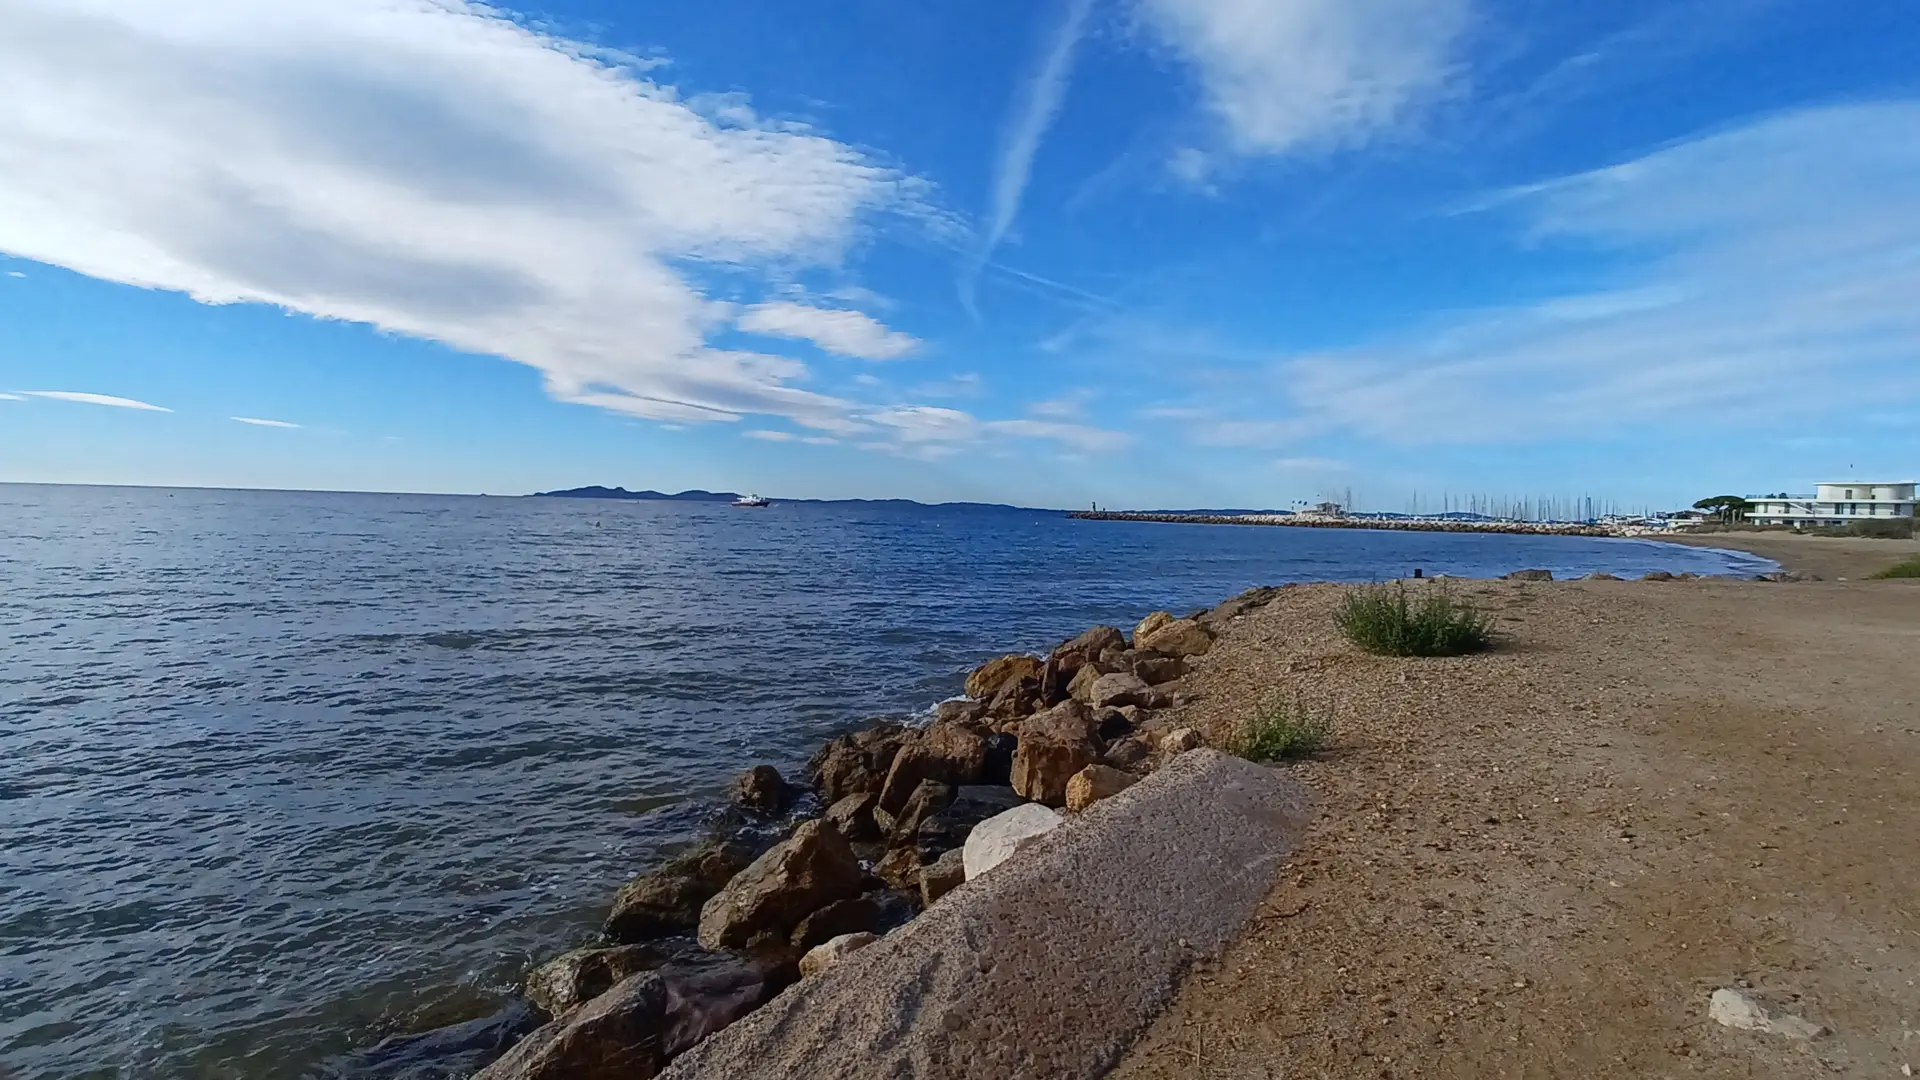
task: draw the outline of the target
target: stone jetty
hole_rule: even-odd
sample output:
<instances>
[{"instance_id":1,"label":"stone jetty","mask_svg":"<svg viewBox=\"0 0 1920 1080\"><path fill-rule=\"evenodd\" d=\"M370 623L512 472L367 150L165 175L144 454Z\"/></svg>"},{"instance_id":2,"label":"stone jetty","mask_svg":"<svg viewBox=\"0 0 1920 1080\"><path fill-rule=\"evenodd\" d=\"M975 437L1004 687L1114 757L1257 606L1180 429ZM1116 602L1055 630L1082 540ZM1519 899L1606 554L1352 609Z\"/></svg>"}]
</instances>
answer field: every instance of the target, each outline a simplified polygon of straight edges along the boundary
<instances>
[{"instance_id":1,"label":"stone jetty","mask_svg":"<svg viewBox=\"0 0 1920 1080\"><path fill-rule=\"evenodd\" d=\"M534 1014L492 1038L495 1058L473 1080L643 1080L675 1067L675 1076L736 1076L745 1060L773 1075L886 1075L911 1060L925 1077L1089 1076L1150 1019L1194 961L1223 947L1251 911L1306 819L1303 792L1275 773L1205 749L1198 732L1170 729L1162 711L1188 699L1182 680L1227 624L1281 593L1265 587L1185 616L1155 611L1130 630L1097 626L1041 655L1011 654L982 663L924 727L880 721L830 740L795 778L762 764L744 771L731 788L735 826L637 876L615 895L600 938L531 970L518 1008ZM903 1021L884 1002L909 991L924 998L922 1012ZM890 1050L852 1069L861 1039L886 1039ZM723 1045L709 1038L763 1012L768 1018ZM704 1043L713 1048L680 1068L673 1061Z\"/></svg>"},{"instance_id":2,"label":"stone jetty","mask_svg":"<svg viewBox=\"0 0 1920 1080\"><path fill-rule=\"evenodd\" d=\"M1414 517L1404 518L1381 518L1325 514L1223 514L1081 511L1069 513L1070 518L1083 520L1149 522L1175 524L1230 525L1403 531L1599 537L1645 536L1650 532L1643 527L1614 527L1600 524Z\"/></svg>"}]
</instances>

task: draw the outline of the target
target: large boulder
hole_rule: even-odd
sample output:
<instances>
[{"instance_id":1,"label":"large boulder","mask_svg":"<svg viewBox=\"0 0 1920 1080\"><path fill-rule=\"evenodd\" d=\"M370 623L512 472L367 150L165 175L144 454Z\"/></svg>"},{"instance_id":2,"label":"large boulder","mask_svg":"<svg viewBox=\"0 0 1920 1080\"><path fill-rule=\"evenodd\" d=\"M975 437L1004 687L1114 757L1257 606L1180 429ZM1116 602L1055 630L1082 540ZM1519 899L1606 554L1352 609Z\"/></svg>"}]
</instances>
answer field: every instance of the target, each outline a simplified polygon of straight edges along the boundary
<instances>
[{"instance_id":1,"label":"large boulder","mask_svg":"<svg viewBox=\"0 0 1920 1080\"><path fill-rule=\"evenodd\" d=\"M956 723L932 725L902 747L895 756L879 794L878 808L896 816L921 783L928 780L955 786L979 783L988 767L988 738L992 733L983 726Z\"/></svg>"},{"instance_id":2,"label":"large boulder","mask_svg":"<svg viewBox=\"0 0 1920 1080\"><path fill-rule=\"evenodd\" d=\"M799 971L803 978L815 976L840 962L854 953L880 940L879 936L870 932L859 932L838 936L813 948L800 960Z\"/></svg>"},{"instance_id":3,"label":"large boulder","mask_svg":"<svg viewBox=\"0 0 1920 1080\"><path fill-rule=\"evenodd\" d=\"M923 861L936 860L945 853L960 848L973 828L981 822L1016 806L1025 801L1008 787L993 785L970 785L956 788L948 804L919 822L915 837Z\"/></svg>"},{"instance_id":4,"label":"large boulder","mask_svg":"<svg viewBox=\"0 0 1920 1080\"><path fill-rule=\"evenodd\" d=\"M858 792L847 796L829 805L823 819L846 839L852 842L871 842L879 839L881 834L874 816L878 795L872 792Z\"/></svg>"},{"instance_id":5,"label":"large boulder","mask_svg":"<svg viewBox=\"0 0 1920 1080\"><path fill-rule=\"evenodd\" d=\"M735 841L716 842L680 856L632 880L618 891L603 931L610 940L620 943L636 943L692 931L698 926L703 906L754 859L753 848Z\"/></svg>"},{"instance_id":6,"label":"large boulder","mask_svg":"<svg viewBox=\"0 0 1920 1080\"><path fill-rule=\"evenodd\" d=\"M1067 783L1075 773L1098 760L1100 748L1089 739L1068 740L1041 735L1023 735L1015 752L1012 780L1013 790L1023 798L1052 807L1064 806Z\"/></svg>"},{"instance_id":7,"label":"large boulder","mask_svg":"<svg viewBox=\"0 0 1920 1080\"><path fill-rule=\"evenodd\" d=\"M950 699L941 702L935 707L934 723L972 722L981 720L985 716L987 703L981 700L963 697Z\"/></svg>"},{"instance_id":8,"label":"large boulder","mask_svg":"<svg viewBox=\"0 0 1920 1080\"><path fill-rule=\"evenodd\" d=\"M473 1080L646 1080L657 1075L674 1057L761 1005L777 988L762 971L748 964L725 964L686 971L664 970L632 975L593 1000L532 1032L502 1058L473 1076Z\"/></svg>"},{"instance_id":9,"label":"large boulder","mask_svg":"<svg viewBox=\"0 0 1920 1080\"><path fill-rule=\"evenodd\" d=\"M966 881L973 880L1007 859L1021 848L1056 828L1063 820L1058 811L1036 804L1028 803L991 818L977 826L969 836L962 855Z\"/></svg>"},{"instance_id":10,"label":"large boulder","mask_svg":"<svg viewBox=\"0 0 1920 1080\"><path fill-rule=\"evenodd\" d=\"M1131 673L1114 673L1100 676L1087 691L1087 703L1097 708L1115 708L1123 706L1147 704L1152 698L1151 689L1146 682Z\"/></svg>"},{"instance_id":11,"label":"large boulder","mask_svg":"<svg viewBox=\"0 0 1920 1080\"><path fill-rule=\"evenodd\" d=\"M867 791L879 792L898 749L910 736L910 730L896 724L884 723L859 732L839 737L825 744L809 762L808 771L811 782L826 803L830 804L850 794Z\"/></svg>"},{"instance_id":12,"label":"large boulder","mask_svg":"<svg viewBox=\"0 0 1920 1080\"><path fill-rule=\"evenodd\" d=\"M803 822L790 838L774 846L729 881L725 887L702 907L697 933L701 945L710 950L741 947L761 932L790 933L803 917L835 901L856 896L861 892L862 873L858 861L844 837L820 820Z\"/></svg>"},{"instance_id":13,"label":"large boulder","mask_svg":"<svg viewBox=\"0 0 1920 1080\"><path fill-rule=\"evenodd\" d=\"M1025 678L1038 678L1043 664L1039 659L1030 655L1012 654L999 657L980 666L969 675L965 684L965 692L970 697L978 699L991 699L1009 682Z\"/></svg>"},{"instance_id":14,"label":"large boulder","mask_svg":"<svg viewBox=\"0 0 1920 1080\"><path fill-rule=\"evenodd\" d=\"M1526 569L1508 573L1503 577L1507 580L1528 581L1550 581L1554 579L1551 571L1544 569Z\"/></svg>"},{"instance_id":15,"label":"large boulder","mask_svg":"<svg viewBox=\"0 0 1920 1080\"><path fill-rule=\"evenodd\" d=\"M734 803L754 813L764 816L773 816L784 812L792 802L793 794L792 790L774 766L762 764L752 767L734 779L732 791Z\"/></svg>"},{"instance_id":16,"label":"large boulder","mask_svg":"<svg viewBox=\"0 0 1920 1080\"><path fill-rule=\"evenodd\" d=\"M1066 794L1066 808L1072 812L1082 812L1098 801L1114 795L1138 782L1138 778L1126 772L1101 764L1092 764L1073 776L1067 785Z\"/></svg>"},{"instance_id":17,"label":"large boulder","mask_svg":"<svg viewBox=\"0 0 1920 1080\"><path fill-rule=\"evenodd\" d=\"M645 944L579 949L568 952L534 969L526 978L524 992L527 998L551 1016L557 1016L604 993L630 976L661 967L673 958L670 951L657 945Z\"/></svg>"},{"instance_id":18,"label":"large boulder","mask_svg":"<svg viewBox=\"0 0 1920 1080\"><path fill-rule=\"evenodd\" d=\"M1076 671L1068 686L1068 696L1073 700L1085 703L1091 700L1093 685L1105 674L1098 665L1090 663L1083 666Z\"/></svg>"},{"instance_id":19,"label":"large boulder","mask_svg":"<svg viewBox=\"0 0 1920 1080\"><path fill-rule=\"evenodd\" d=\"M803 918L795 928L789 939L791 945L804 952L840 935L878 930L883 923L884 911L876 895L870 894L836 901Z\"/></svg>"},{"instance_id":20,"label":"large boulder","mask_svg":"<svg viewBox=\"0 0 1920 1080\"><path fill-rule=\"evenodd\" d=\"M956 848L946 852L933 862L923 865L921 869L921 896L923 905L930 906L965 881L964 849Z\"/></svg>"},{"instance_id":21,"label":"large boulder","mask_svg":"<svg viewBox=\"0 0 1920 1080\"><path fill-rule=\"evenodd\" d=\"M1213 645L1213 635L1199 622L1192 619L1178 619L1164 622L1143 637L1137 638L1135 642L1136 648L1147 649L1168 656L1183 658L1204 655Z\"/></svg>"},{"instance_id":22,"label":"large boulder","mask_svg":"<svg viewBox=\"0 0 1920 1080\"><path fill-rule=\"evenodd\" d=\"M1135 627L1132 637L1134 648L1143 647L1144 639L1160 627L1173 620L1172 613L1163 610L1152 612L1141 620Z\"/></svg>"}]
</instances>

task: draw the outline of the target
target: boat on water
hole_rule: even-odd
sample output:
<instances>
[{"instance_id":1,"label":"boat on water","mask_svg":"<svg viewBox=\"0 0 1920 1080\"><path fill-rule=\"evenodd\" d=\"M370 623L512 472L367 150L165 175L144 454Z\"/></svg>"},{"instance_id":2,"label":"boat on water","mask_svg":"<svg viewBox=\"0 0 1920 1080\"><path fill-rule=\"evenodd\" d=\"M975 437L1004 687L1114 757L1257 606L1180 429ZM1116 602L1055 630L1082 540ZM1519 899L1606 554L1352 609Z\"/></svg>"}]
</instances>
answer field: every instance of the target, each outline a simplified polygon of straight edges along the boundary
<instances>
[{"instance_id":1,"label":"boat on water","mask_svg":"<svg viewBox=\"0 0 1920 1080\"><path fill-rule=\"evenodd\" d=\"M770 500L756 494L744 494L734 501L731 505L744 508L763 508L772 505Z\"/></svg>"}]
</instances>

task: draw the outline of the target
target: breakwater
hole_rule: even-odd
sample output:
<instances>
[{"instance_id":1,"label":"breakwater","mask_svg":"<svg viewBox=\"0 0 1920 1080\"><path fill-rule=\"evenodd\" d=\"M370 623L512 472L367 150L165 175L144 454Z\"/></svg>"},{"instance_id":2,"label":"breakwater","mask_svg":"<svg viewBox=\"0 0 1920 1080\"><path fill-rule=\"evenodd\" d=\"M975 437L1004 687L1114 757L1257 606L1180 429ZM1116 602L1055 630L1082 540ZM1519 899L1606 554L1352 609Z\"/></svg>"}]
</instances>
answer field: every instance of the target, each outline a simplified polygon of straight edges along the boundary
<instances>
[{"instance_id":1,"label":"breakwater","mask_svg":"<svg viewBox=\"0 0 1920 1080\"><path fill-rule=\"evenodd\" d=\"M1244 514L1232 515L1142 512L1076 511L1069 518L1084 520L1146 522L1178 524L1264 526L1416 532L1430 532L1607 537L1645 535L1645 530L1635 531L1594 524L1550 522L1460 520L1431 518L1369 518L1323 515L1287 514Z\"/></svg>"}]
</instances>

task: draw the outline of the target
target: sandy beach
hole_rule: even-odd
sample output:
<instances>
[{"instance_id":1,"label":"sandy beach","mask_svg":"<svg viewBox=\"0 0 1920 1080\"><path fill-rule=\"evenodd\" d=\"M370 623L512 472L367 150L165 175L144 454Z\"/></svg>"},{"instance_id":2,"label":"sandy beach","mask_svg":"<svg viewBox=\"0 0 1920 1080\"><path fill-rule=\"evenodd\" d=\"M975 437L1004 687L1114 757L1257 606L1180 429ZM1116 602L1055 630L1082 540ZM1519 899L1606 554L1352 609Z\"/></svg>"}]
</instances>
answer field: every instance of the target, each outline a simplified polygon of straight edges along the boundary
<instances>
[{"instance_id":1,"label":"sandy beach","mask_svg":"<svg viewBox=\"0 0 1920 1080\"><path fill-rule=\"evenodd\" d=\"M1733 533L1698 540L1755 552L1827 579L1819 582L1475 582L1455 586L1498 616L1502 645L1487 655L1438 660L1382 659L1358 653L1330 625L1339 586L1303 586L1239 621L1187 681L1205 696L1176 720L1223 731L1276 691L1336 719L1336 745L1318 759L1290 766L1318 795L1321 810L1307 840L1239 944L1198 971L1113 1076L1118 1080L1297 1077L1897 1076L1920 1061L1920 904L1920 803L1910 790L1920 757L1920 582L1858 580L1914 551L1914 544ZM1711 993L1741 987L1768 1006L1827 1028L1810 1040L1722 1027L1707 1018Z\"/></svg>"}]
</instances>

